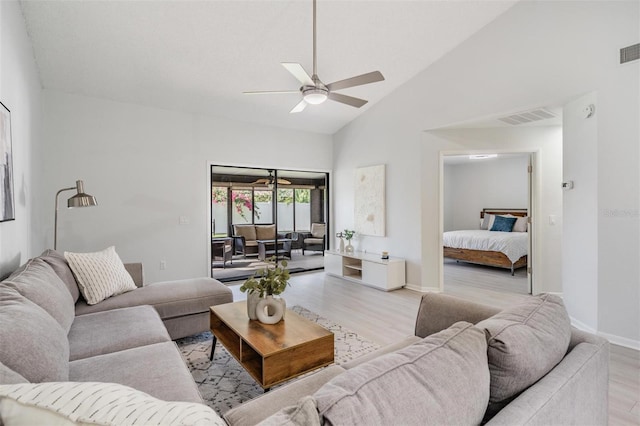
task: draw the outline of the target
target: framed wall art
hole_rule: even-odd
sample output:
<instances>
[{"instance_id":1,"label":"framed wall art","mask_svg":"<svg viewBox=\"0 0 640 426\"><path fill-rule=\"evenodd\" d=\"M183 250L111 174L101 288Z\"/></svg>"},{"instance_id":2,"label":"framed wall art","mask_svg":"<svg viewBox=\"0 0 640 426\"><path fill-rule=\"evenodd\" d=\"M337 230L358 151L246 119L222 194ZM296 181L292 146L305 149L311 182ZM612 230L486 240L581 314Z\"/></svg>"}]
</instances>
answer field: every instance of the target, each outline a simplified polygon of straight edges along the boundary
<instances>
[{"instance_id":1,"label":"framed wall art","mask_svg":"<svg viewBox=\"0 0 640 426\"><path fill-rule=\"evenodd\" d=\"M14 220L15 216L14 192L13 169L12 145L11 128L10 111L5 105L0 102L0 222Z\"/></svg>"},{"instance_id":2,"label":"framed wall art","mask_svg":"<svg viewBox=\"0 0 640 426\"><path fill-rule=\"evenodd\" d=\"M385 165L378 165L374 166L357 168L355 177L354 224L356 233L374 236L385 236Z\"/></svg>"}]
</instances>

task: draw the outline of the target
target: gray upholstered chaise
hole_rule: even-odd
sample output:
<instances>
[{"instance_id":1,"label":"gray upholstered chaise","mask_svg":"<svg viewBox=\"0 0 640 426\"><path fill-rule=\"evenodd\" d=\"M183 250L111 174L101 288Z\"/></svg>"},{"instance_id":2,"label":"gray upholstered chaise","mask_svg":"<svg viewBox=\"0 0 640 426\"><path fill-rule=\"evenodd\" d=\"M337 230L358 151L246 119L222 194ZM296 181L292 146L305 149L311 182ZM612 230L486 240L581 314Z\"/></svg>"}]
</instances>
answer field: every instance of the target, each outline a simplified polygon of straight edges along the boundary
<instances>
[{"instance_id":1,"label":"gray upholstered chaise","mask_svg":"<svg viewBox=\"0 0 640 426\"><path fill-rule=\"evenodd\" d=\"M215 280L208 278L156 283L143 285L142 265L138 264L126 265L138 288L132 291L111 297L95 305L89 305L82 299L73 275L65 259L60 253L48 250L39 257L30 260L0 285L0 384L55 381L110 382L126 385L163 400L202 402L198 389L173 339L209 330L209 305L232 302L232 293L226 286Z\"/></svg>"}]
</instances>

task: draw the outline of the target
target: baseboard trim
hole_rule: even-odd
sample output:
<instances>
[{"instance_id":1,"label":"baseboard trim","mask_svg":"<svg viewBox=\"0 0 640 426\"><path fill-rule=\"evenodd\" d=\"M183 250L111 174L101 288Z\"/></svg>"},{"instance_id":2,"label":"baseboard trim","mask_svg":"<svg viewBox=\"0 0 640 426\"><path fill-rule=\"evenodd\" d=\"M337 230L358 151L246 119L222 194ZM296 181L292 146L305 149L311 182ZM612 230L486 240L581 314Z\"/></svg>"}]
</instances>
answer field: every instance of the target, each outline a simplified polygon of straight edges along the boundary
<instances>
[{"instance_id":1,"label":"baseboard trim","mask_svg":"<svg viewBox=\"0 0 640 426\"><path fill-rule=\"evenodd\" d=\"M579 329L602 337L607 339L610 343L636 350L640 350L640 341L638 341L615 335L598 331L593 328L574 318L570 318L573 326Z\"/></svg>"},{"instance_id":2,"label":"baseboard trim","mask_svg":"<svg viewBox=\"0 0 640 426\"><path fill-rule=\"evenodd\" d=\"M583 331L585 331L593 334L597 334L597 330L590 326L589 326L582 322L572 317L570 317L570 321L573 326Z\"/></svg>"},{"instance_id":3,"label":"baseboard trim","mask_svg":"<svg viewBox=\"0 0 640 426\"><path fill-rule=\"evenodd\" d=\"M442 292L440 288L438 287L430 287L424 288L418 285L410 284L406 284L405 287L406 289L418 292L425 293L430 292L434 292L438 293Z\"/></svg>"},{"instance_id":4,"label":"baseboard trim","mask_svg":"<svg viewBox=\"0 0 640 426\"><path fill-rule=\"evenodd\" d=\"M636 350L640 350L640 341L638 341L619 336L607 333L599 332L597 334L602 337L606 338L610 343Z\"/></svg>"}]
</instances>

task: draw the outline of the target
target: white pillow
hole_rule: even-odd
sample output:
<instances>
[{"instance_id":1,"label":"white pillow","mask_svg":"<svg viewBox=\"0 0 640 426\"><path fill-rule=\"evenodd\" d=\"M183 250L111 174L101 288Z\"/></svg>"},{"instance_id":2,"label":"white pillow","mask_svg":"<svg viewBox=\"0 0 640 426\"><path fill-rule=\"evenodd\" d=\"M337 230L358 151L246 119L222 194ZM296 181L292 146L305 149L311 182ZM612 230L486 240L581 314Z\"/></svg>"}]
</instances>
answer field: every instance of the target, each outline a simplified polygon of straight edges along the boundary
<instances>
[{"instance_id":1,"label":"white pillow","mask_svg":"<svg viewBox=\"0 0 640 426\"><path fill-rule=\"evenodd\" d=\"M481 227L481 229L487 230L491 229L495 220L495 215L486 213L484 216L483 221Z\"/></svg>"},{"instance_id":2,"label":"white pillow","mask_svg":"<svg viewBox=\"0 0 640 426\"><path fill-rule=\"evenodd\" d=\"M127 386L113 383L79 382L46 382L9 385L0 385L0 416L5 426L18 426L39 424L51 426L66 425L131 425L135 424L152 425L212 425L221 426L226 424L212 409L202 404L183 402L169 402L160 400Z\"/></svg>"},{"instance_id":3,"label":"white pillow","mask_svg":"<svg viewBox=\"0 0 640 426\"><path fill-rule=\"evenodd\" d=\"M137 289L132 278L125 268L121 260L115 251L115 248L112 246L102 251L91 253L77 253L65 252L64 255L68 262L71 269L75 276L80 290L89 305L94 305L111 296Z\"/></svg>"}]
</instances>

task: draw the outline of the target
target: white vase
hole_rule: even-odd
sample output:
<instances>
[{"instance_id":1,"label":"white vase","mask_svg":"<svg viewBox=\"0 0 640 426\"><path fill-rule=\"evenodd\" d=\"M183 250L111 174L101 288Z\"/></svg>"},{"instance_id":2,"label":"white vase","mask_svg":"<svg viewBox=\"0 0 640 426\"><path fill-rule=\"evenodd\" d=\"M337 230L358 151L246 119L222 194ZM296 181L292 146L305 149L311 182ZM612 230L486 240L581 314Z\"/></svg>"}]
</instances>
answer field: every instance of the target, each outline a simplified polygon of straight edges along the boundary
<instances>
[{"instance_id":1,"label":"white vase","mask_svg":"<svg viewBox=\"0 0 640 426\"><path fill-rule=\"evenodd\" d=\"M258 319L256 314L256 310L258 303L261 299L258 292L249 292L247 295L247 313L250 320L254 320Z\"/></svg>"},{"instance_id":2,"label":"white vase","mask_svg":"<svg viewBox=\"0 0 640 426\"><path fill-rule=\"evenodd\" d=\"M343 238L340 238L339 248L339 252L343 253L345 249L344 242Z\"/></svg>"},{"instance_id":3,"label":"white vase","mask_svg":"<svg viewBox=\"0 0 640 426\"><path fill-rule=\"evenodd\" d=\"M352 247L351 242L352 241L348 240L348 243L345 249L345 252L349 254L353 254L354 250L353 245Z\"/></svg>"},{"instance_id":4,"label":"white vase","mask_svg":"<svg viewBox=\"0 0 640 426\"><path fill-rule=\"evenodd\" d=\"M283 299L275 299L269 295L258 302L256 309L256 314L259 321L265 324L275 324L282 320L284 315L285 304Z\"/></svg>"}]
</instances>

